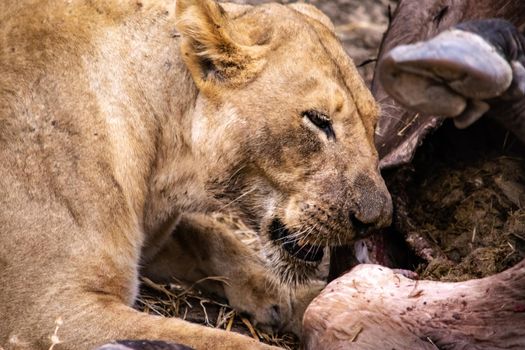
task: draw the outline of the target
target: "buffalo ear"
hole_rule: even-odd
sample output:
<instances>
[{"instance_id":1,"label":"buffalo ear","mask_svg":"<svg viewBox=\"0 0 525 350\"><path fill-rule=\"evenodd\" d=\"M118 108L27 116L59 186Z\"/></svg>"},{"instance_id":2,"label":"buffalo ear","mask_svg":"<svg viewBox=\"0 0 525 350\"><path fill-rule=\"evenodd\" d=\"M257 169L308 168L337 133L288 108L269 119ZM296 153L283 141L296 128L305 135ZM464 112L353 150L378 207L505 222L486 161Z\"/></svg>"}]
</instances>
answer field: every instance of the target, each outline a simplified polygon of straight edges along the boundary
<instances>
[{"instance_id":1,"label":"buffalo ear","mask_svg":"<svg viewBox=\"0 0 525 350\"><path fill-rule=\"evenodd\" d=\"M177 30L181 33L182 40L181 45L181 51L185 62L192 75L197 86L202 89L209 85L222 84L231 86L240 85L252 79L260 69L261 65L260 53L257 47L245 45L242 34L235 30L234 25L223 8L216 2L212 0L177 0L176 7Z\"/></svg>"}]
</instances>

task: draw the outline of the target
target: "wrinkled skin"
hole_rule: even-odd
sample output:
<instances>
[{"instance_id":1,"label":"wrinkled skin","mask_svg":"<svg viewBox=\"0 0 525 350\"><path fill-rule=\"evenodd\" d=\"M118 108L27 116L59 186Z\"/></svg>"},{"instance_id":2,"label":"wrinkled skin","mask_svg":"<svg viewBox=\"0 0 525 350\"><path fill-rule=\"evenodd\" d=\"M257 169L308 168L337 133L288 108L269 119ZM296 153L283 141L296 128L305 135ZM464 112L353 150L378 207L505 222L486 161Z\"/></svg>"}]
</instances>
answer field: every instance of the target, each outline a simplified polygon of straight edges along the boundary
<instances>
[{"instance_id":1,"label":"wrinkled skin","mask_svg":"<svg viewBox=\"0 0 525 350\"><path fill-rule=\"evenodd\" d=\"M430 350L438 348L455 350L470 349L483 350L502 349L522 349L525 345L524 328L519 326L525 322L523 308L525 301L525 260L510 269L489 277L454 283L412 280L394 270L378 265L362 264L329 285L310 305L305 314L305 335L303 339L303 349L308 350L324 349L329 350L419 349Z\"/></svg>"},{"instance_id":2,"label":"wrinkled skin","mask_svg":"<svg viewBox=\"0 0 525 350\"><path fill-rule=\"evenodd\" d=\"M514 96L516 79L523 81L513 62L519 62L523 65L523 42L516 32L524 33L525 27L525 3L518 0L504 0L495 2L490 0L477 1L471 0L426 0L417 2L411 1L400 1L388 31L382 43L379 56L380 63L395 47L428 41L428 45L422 48L412 62L420 67L426 66L424 74L420 71L414 76L405 75L406 79L399 79L398 84L411 87L416 96L420 96L423 90L429 95L412 104L426 105L423 100L432 99L437 110L413 108L418 111L406 110L409 106L400 99L401 103L395 101L396 96L390 97L381 82L382 63L378 64L372 87L374 95L382 107L382 114L376 130L376 143L380 156L382 169L410 162L417 147L428 132L440 126L444 116L455 117L454 112L447 116L445 109L450 108L467 112L458 114L462 117L456 120L457 125L465 127L484 115L497 119L503 126L516 133L519 138L525 139L522 135L525 127L525 99ZM495 89L497 98L487 99L487 95L479 88L495 82L494 78L503 76L499 73L492 75L487 73L488 61L474 67L467 64L471 60L453 50L444 50L446 41L434 46L429 40L450 29L455 28L480 36L477 42L484 41L486 45L477 45L468 51L473 57L486 57L485 47L492 46L491 51L505 60L512 71L514 80L510 90L504 87ZM476 24L476 20L495 18L506 21L516 28L512 29L498 23ZM465 82L463 91L457 94L458 90L448 84L447 80ZM430 61L428 53L435 49L441 53ZM400 68L406 61L395 65ZM472 98L482 96L485 100ZM508 77L502 81L508 82ZM509 70L503 66L502 70ZM430 77L432 82L426 81ZM443 94L443 89L448 92Z\"/></svg>"},{"instance_id":3,"label":"wrinkled skin","mask_svg":"<svg viewBox=\"0 0 525 350\"><path fill-rule=\"evenodd\" d=\"M388 225L392 202L378 171L378 157L372 141L379 108L335 37L330 22L310 5L221 6L210 0L119 2L96 1L76 2L26 0L0 2L0 225L0 285L9 287L0 289L0 344L7 349L48 349L57 318L62 319L59 331L60 349L88 350L114 339L161 339L201 349L270 349L253 339L172 319L143 314L131 308L137 294L139 273L165 280L178 272L194 276L222 275L234 282L222 288L231 303L241 311L248 311L260 323L279 327L297 308L283 282L303 282L320 261L319 246L353 241L358 227ZM186 213L204 213L225 209L239 214L262 236L277 279L260 260L232 239L228 230L216 229ZM278 290L264 290L271 284Z\"/></svg>"},{"instance_id":4,"label":"wrinkled skin","mask_svg":"<svg viewBox=\"0 0 525 350\"><path fill-rule=\"evenodd\" d=\"M426 115L433 115L453 118L455 125L459 128L466 128L476 121L490 109L491 105L495 107L502 105L516 104L525 98L525 37L509 22L499 19L484 19L461 23L431 39L410 45L401 45L388 52L380 61L378 71L379 79L386 91L407 109ZM519 137L525 134L525 130L520 119L524 119L525 115L517 114L514 123L507 126Z\"/></svg>"},{"instance_id":5,"label":"wrinkled skin","mask_svg":"<svg viewBox=\"0 0 525 350\"><path fill-rule=\"evenodd\" d=\"M383 42L373 86L374 94L382 106L383 111L378 124L376 142L381 157L380 166L386 168L410 162L415 151L429 131L439 127L444 117L452 117L457 127L466 127L483 115L499 121L519 138L525 141L525 99L523 95L523 85L525 2L517 0L490 1L452 0L427 0L419 1L401 0ZM334 280L308 308L305 314L303 348L309 349L380 349L393 347L403 349L466 349L501 349L522 348L524 337L515 325L523 323L523 285L525 260L502 273L482 279L455 283L408 280L393 270L377 265L361 265L348 272L356 262L347 258L353 252L351 247L341 247L331 255L331 276ZM383 250L382 255L387 256L392 252Z\"/></svg>"},{"instance_id":6,"label":"wrinkled skin","mask_svg":"<svg viewBox=\"0 0 525 350\"><path fill-rule=\"evenodd\" d=\"M424 0L420 1L400 0L381 45L371 90L381 106L381 113L376 130L375 142L380 158L380 169L386 169L409 163L427 134L441 126L445 117L452 117L457 126L466 127L482 116L494 118L523 141L525 137L525 101L516 85L525 84L525 80L516 64L523 66L525 59L522 33L525 29L525 2L518 0L504 0L495 2L490 0ZM332 247L329 280L333 280L356 264L352 246ZM459 40L448 32L464 31Z\"/></svg>"}]
</instances>

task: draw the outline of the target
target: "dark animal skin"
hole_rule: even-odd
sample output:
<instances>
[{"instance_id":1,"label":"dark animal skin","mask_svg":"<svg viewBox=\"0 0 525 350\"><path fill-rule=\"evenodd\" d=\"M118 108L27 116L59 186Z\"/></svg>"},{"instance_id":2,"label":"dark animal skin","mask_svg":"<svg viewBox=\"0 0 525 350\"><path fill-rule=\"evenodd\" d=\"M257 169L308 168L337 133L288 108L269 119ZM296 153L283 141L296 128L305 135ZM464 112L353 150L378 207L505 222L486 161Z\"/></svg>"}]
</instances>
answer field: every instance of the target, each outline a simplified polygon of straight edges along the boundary
<instances>
[{"instance_id":1,"label":"dark animal skin","mask_svg":"<svg viewBox=\"0 0 525 350\"><path fill-rule=\"evenodd\" d=\"M136 341L118 341L108 344L101 346L95 350L191 350L193 349L183 345L161 341L140 340Z\"/></svg>"},{"instance_id":2,"label":"dark animal skin","mask_svg":"<svg viewBox=\"0 0 525 350\"><path fill-rule=\"evenodd\" d=\"M522 349L524 345L522 331L524 304L523 283L525 259L511 269L490 277L452 284L404 279L391 270L375 265L361 265L330 284L308 308L303 321L304 332L303 349L317 349L322 344L323 349L437 349ZM394 14L381 46L371 90L383 109L376 131L376 144L380 157L380 168L385 169L411 162L416 149L428 133L440 126L444 118L437 115L426 115L409 110L389 96L380 81L380 71L391 50L400 46L428 40L451 28L477 34L510 64L515 61L525 64L525 39L523 35L525 28L525 0L401 0ZM482 117L493 118L525 142L525 100L522 87L520 94L514 95L516 82L523 84L523 76L517 77L513 67L513 78L508 90L494 98L482 100L489 107ZM352 248L346 246L331 250L329 281L342 275L355 265ZM438 86L442 81L431 76ZM404 282L408 290L401 289Z\"/></svg>"},{"instance_id":3,"label":"dark animal skin","mask_svg":"<svg viewBox=\"0 0 525 350\"><path fill-rule=\"evenodd\" d=\"M380 157L380 165L382 169L390 168L410 162L417 148L428 133L441 125L444 118L436 115L425 115L407 109L387 94L379 79L379 69L385 56L396 47L427 40L446 30L454 28L478 34L509 62L516 60L525 64L524 44L525 40L522 34L525 29L525 0L420 0L401 0L390 21L390 25L383 39L378 56L378 62L372 84L372 92L381 105L382 112L377 126L375 143ZM486 101L490 107L484 117L495 118L505 127L510 130L525 143L525 98L514 98L506 96ZM340 276L356 264L351 246L343 246L331 249L329 282Z\"/></svg>"},{"instance_id":4,"label":"dark animal skin","mask_svg":"<svg viewBox=\"0 0 525 350\"><path fill-rule=\"evenodd\" d=\"M475 32L484 37L487 42L491 42L498 46L497 40L502 38L498 32L498 26L480 26L474 27L470 24L460 24L468 21L494 18L506 20L515 26L517 30L522 33L525 29L525 1L517 0L424 0L420 1L410 0L401 0L395 12L381 46L379 54L379 61L396 46L415 43L434 37L441 32L458 25L459 29ZM380 102L382 109L382 114L376 130L376 144L381 160L381 168L387 168L410 162L415 150L427 133L440 125L443 119L438 116L424 116L407 110L389 96L379 82L377 67L372 85L372 91L376 99ZM511 101L491 101L487 116L495 118L507 128L515 132L520 139L525 139L525 122L523 121L525 113L525 99ZM512 46L512 37L503 37L505 45ZM513 54L523 55L523 47L518 46Z\"/></svg>"}]
</instances>

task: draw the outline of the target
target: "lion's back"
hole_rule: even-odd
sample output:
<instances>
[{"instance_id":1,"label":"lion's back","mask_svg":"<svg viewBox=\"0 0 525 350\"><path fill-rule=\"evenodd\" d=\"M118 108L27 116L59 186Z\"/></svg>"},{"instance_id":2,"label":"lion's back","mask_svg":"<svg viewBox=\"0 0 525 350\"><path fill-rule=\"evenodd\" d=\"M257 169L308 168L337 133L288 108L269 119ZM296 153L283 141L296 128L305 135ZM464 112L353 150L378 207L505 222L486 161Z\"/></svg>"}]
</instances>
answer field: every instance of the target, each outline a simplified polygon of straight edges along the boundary
<instances>
[{"instance_id":1,"label":"lion's back","mask_svg":"<svg viewBox=\"0 0 525 350\"><path fill-rule=\"evenodd\" d=\"M28 211L31 204L54 201L65 203L84 197L88 203L91 193L98 187L107 188L112 177L112 155L107 123L96 95L97 87L90 79L85 61L94 61L96 49L95 36L106 26L119 22L126 14L110 3L81 1L18 1L8 0L0 4L0 202L0 227L8 227L2 224L3 220L14 221L13 213L24 212L20 217L32 217ZM100 181L102 173L110 180ZM98 192L108 193L107 189Z\"/></svg>"}]
</instances>

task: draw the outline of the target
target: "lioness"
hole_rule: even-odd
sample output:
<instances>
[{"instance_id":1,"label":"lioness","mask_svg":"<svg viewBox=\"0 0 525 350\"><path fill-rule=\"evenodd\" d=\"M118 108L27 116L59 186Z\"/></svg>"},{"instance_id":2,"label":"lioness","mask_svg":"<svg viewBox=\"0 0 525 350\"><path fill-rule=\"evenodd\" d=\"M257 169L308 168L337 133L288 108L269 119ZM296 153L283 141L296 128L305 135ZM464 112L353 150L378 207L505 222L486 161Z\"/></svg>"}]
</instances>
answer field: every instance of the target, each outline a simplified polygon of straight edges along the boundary
<instances>
[{"instance_id":1,"label":"lioness","mask_svg":"<svg viewBox=\"0 0 525 350\"><path fill-rule=\"evenodd\" d=\"M258 231L268 248L267 253L283 282L302 282L322 257L322 247L352 240L359 226L388 224L391 212L391 200L378 171L378 158L372 142L378 108L337 40L329 20L310 5L272 5L257 6L220 5L211 0L106 1L4 0L0 4L0 342L6 348L48 349L55 319L62 318L57 349L90 349L111 339L161 339L179 342L200 349L270 349L250 338L171 319L142 314L131 307L137 294L139 272L167 280L177 271L206 275L226 275L232 283L224 289L229 301L240 309L250 311L260 323L276 324L283 318L278 296L261 291L270 278L261 263L227 235L187 216L173 235L183 213L203 213L226 208L239 214Z\"/></svg>"}]
</instances>

